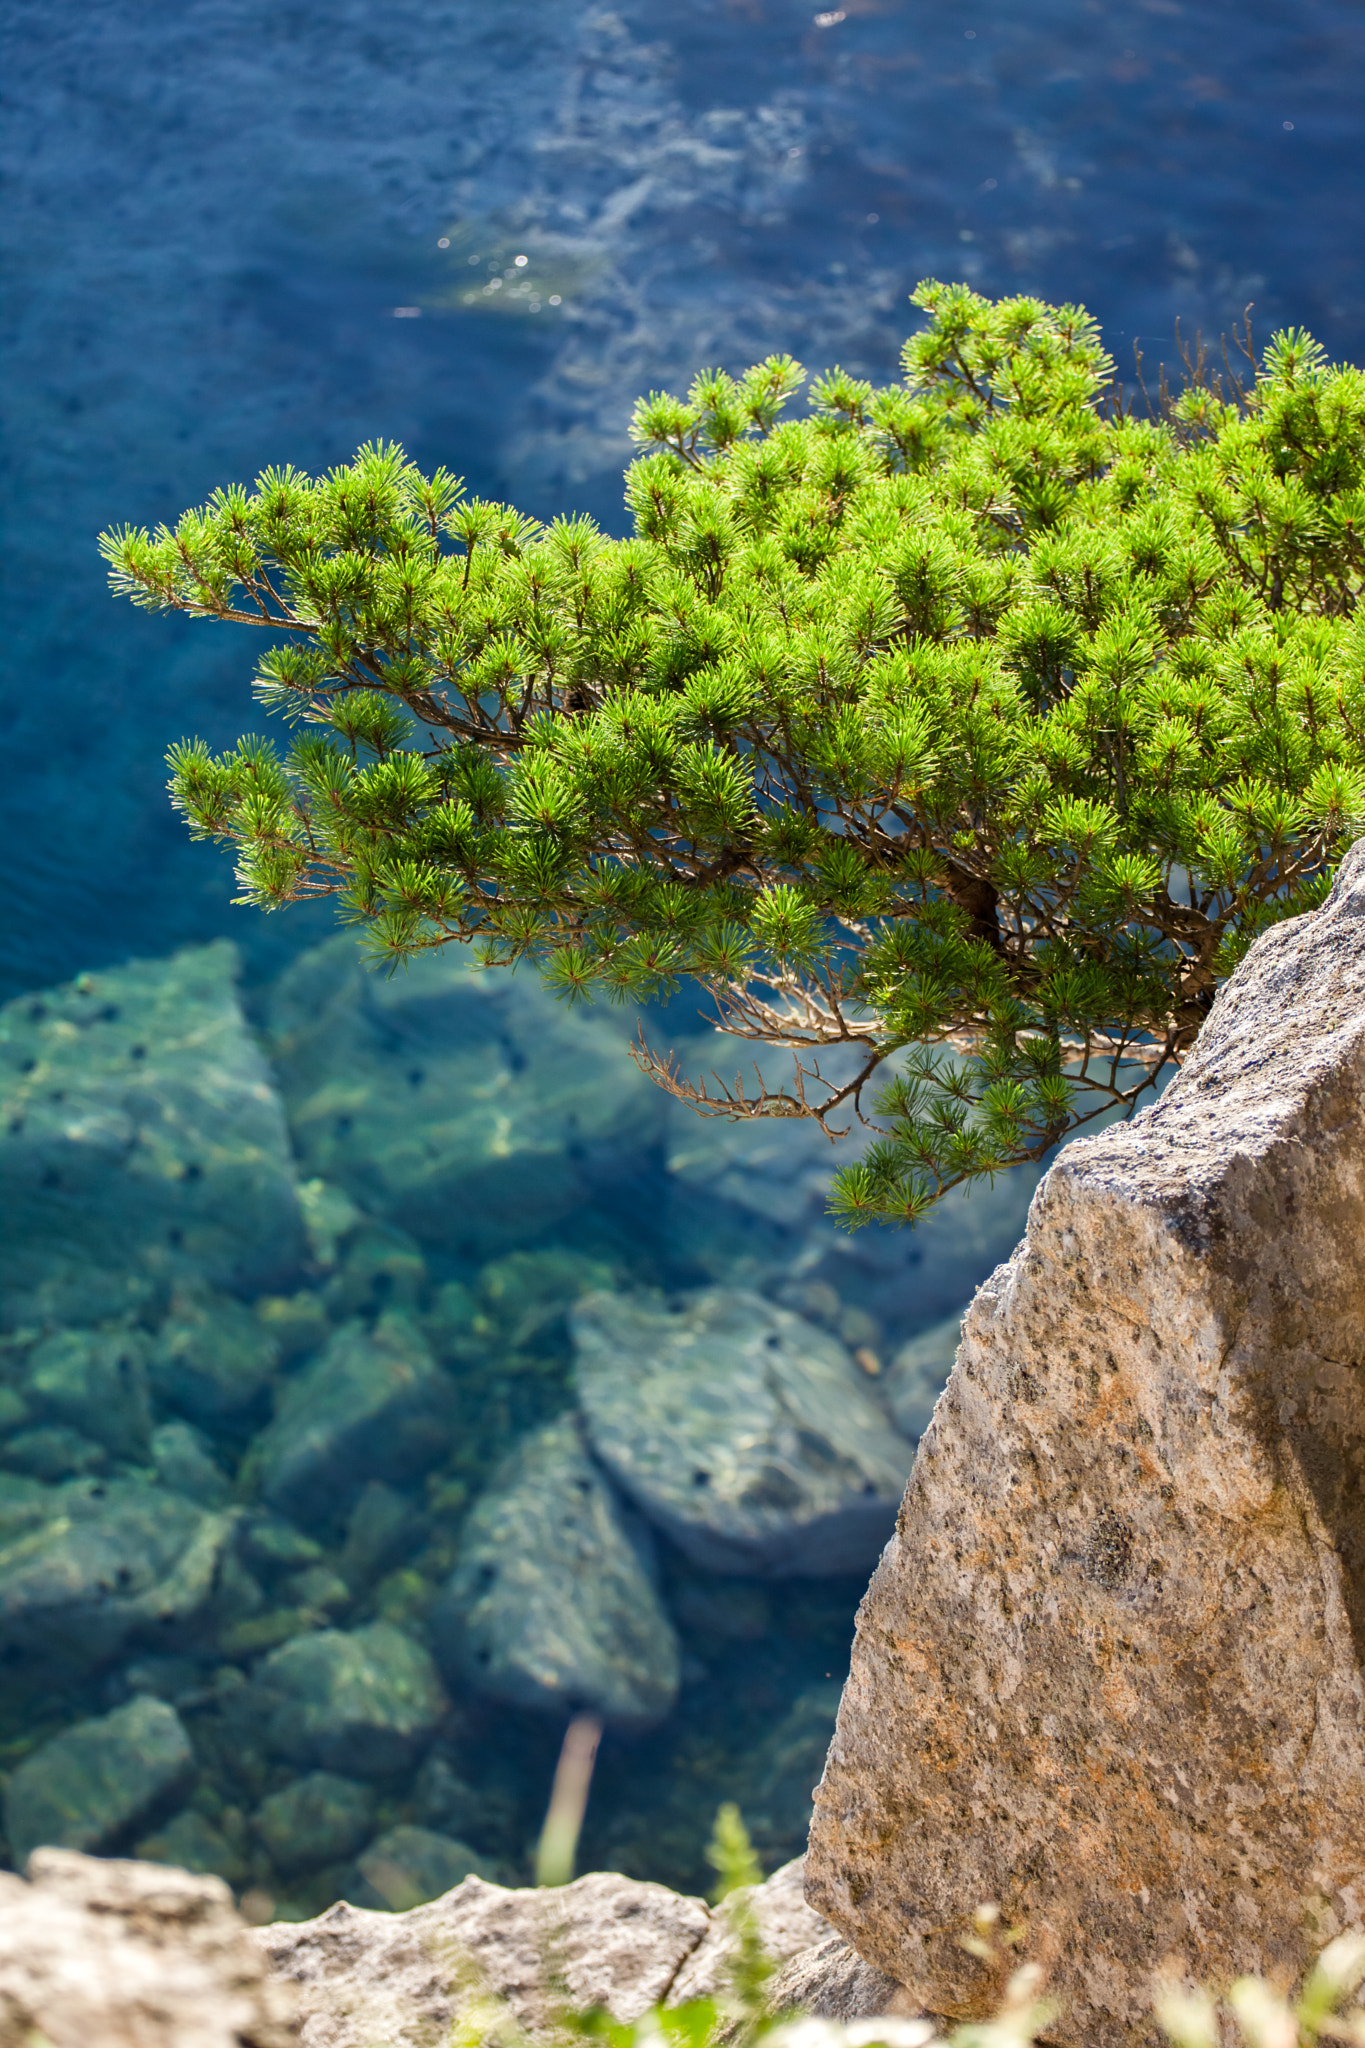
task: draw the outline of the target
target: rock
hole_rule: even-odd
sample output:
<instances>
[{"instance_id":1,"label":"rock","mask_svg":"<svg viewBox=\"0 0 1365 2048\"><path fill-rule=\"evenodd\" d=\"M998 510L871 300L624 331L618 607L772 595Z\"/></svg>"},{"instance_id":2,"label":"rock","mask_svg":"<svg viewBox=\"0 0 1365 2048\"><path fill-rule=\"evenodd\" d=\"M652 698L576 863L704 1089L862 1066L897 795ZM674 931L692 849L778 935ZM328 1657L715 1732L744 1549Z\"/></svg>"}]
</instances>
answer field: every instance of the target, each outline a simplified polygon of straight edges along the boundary
<instances>
[{"instance_id":1,"label":"rock","mask_svg":"<svg viewBox=\"0 0 1365 2048\"><path fill-rule=\"evenodd\" d=\"M655 1587L651 1540L634 1515L620 1505L601 1471L585 1451L574 1419L565 1417L540 1431L521 1447L471 1513L461 1533L458 1566L432 1617L433 1640L443 1663L490 1696L562 1714L586 1706L611 1722L648 1726L665 1717L675 1702L679 1681L679 1646Z\"/></svg>"},{"instance_id":2,"label":"rock","mask_svg":"<svg viewBox=\"0 0 1365 2048\"><path fill-rule=\"evenodd\" d=\"M983 1899L1030 1930L1029 1952L1050 1967L1059 2041L1118 2045L1144 2024L1154 1964L1216 1982L1249 1972L1292 1980L1321 1939L1365 1920L1365 1515L1365 1303L1359 1275L1365 1204L1365 848L1355 847L1322 911L1278 925L1259 939L1217 1001L1186 1066L1153 1108L1065 1149L1035 1197L1024 1246L981 1290L967 1315L955 1371L922 1444L895 1535L865 1597L839 1723L815 1806L807 1897L873 1963L933 2012L979 2011L991 1983L956 1940Z\"/></svg>"},{"instance_id":3,"label":"rock","mask_svg":"<svg viewBox=\"0 0 1365 2048\"><path fill-rule=\"evenodd\" d=\"M22 1653L56 1674L89 1670L113 1657L129 1642L147 1634L163 1649L174 1648L174 1638L191 1627L211 1598L218 1563L232 1528L232 1515L206 1513L181 1496L138 1479L78 1480L54 1488L7 1477L0 1481L0 1653Z\"/></svg>"},{"instance_id":4,"label":"rock","mask_svg":"<svg viewBox=\"0 0 1365 2048\"><path fill-rule=\"evenodd\" d=\"M371 1835L375 1798L372 1787L327 1771L313 1771L265 1799L255 1813L253 1825L276 1870L288 1877L338 1863L353 1855Z\"/></svg>"},{"instance_id":5,"label":"rock","mask_svg":"<svg viewBox=\"0 0 1365 2048\"><path fill-rule=\"evenodd\" d=\"M763 1854L803 1855L809 1830L814 1789L820 1777L836 1723L841 1687L836 1680L804 1688L746 1761L746 1814L754 1841Z\"/></svg>"},{"instance_id":6,"label":"rock","mask_svg":"<svg viewBox=\"0 0 1365 2048\"><path fill-rule=\"evenodd\" d=\"M139 1862L96 1859L49 1847L34 1852L28 1881L0 1872L0 2037L8 2044L46 2043L55 2048L291 2048L299 2041L293 1988L271 1975L233 1907L230 1893L222 1880Z\"/></svg>"},{"instance_id":7,"label":"rock","mask_svg":"<svg viewBox=\"0 0 1365 2048\"><path fill-rule=\"evenodd\" d=\"M275 1419L256 1441L251 1458L265 1501L284 1515L315 1524L343 1521L368 1479L403 1480L427 1469L442 1456L450 1444L453 1387L413 1321L407 1315L391 1310L371 1330L356 1320L337 1330L316 1360L283 1386Z\"/></svg>"},{"instance_id":8,"label":"rock","mask_svg":"<svg viewBox=\"0 0 1365 2048\"><path fill-rule=\"evenodd\" d=\"M134 962L11 1002L0 1009L0 1211L11 1221L0 1243L0 1311L7 1325L93 1322L138 1306L181 1277L232 1288L261 1289L292 1273L304 1253L304 1241L284 1113L263 1055L245 1025L235 989L237 954L223 941L154 961Z\"/></svg>"},{"instance_id":9,"label":"rock","mask_svg":"<svg viewBox=\"0 0 1365 2048\"><path fill-rule=\"evenodd\" d=\"M232 1492L231 1483L213 1457L209 1438L185 1421L172 1421L162 1425L152 1433L150 1451L157 1478L161 1485L207 1507L220 1508L228 1505Z\"/></svg>"},{"instance_id":10,"label":"rock","mask_svg":"<svg viewBox=\"0 0 1365 2048\"><path fill-rule=\"evenodd\" d=\"M53 1482L65 1479L82 1477L105 1469L110 1461L106 1446L65 1425L45 1425L17 1432L4 1445L0 1460L10 1470L39 1479Z\"/></svg>"},{"instance_id":11,"label":"rock","mask_svg":"<svg viewBox=\"0 0 1365 2048\"><path fill-rule=\"evenodd\" d=\"M233 1886L240 1885L248 1875L248 1866L239 1844L231 1840L206 1817L187 1808L172 1818L166 1826L136 1844L134 1854L139 1860L168 1865L180 1870L217 1876Z\"/></svg>"},{"instance_id":12,"label":"rock","mask_svg":"<svg viewBox=\"0 0 1365 2048\"><path fill-rule=\"evenodd\" d=\"M725 1989L737 1948L730 1909L749 1909L768 1957L782 1964L830 1938L833 1930L804 1900L804 1860L799 1856L776 1870L763 1884L737 1889L711 1917L709 1932L683 1965L669 1993L668 2004L681 2005L698 1998L715 1997Z\"/></svg>"},{"instance_id":13,"label":"rock","mask_svg":"<svg viewBox=\"0 0 1365 2048\"><path fill-rule=\"evenodd\" d=\"M883 1381L883 1392L898 1427L908 1439L917 1441L929 1424L935 1404L950 1375L961 1336L962 1314L961 1310L922 1331L898 1350Z\"/></svg>"},{"instance_id":14,"label":"rock","mask_svg":"<svg viewBox=\"0 0 1365 2048\"><path fill-rule=\"evenodd\" d=\"M4 1795L5 1831L16 1861L22 1864L33 1849L43 1844L89 1850L111 1849L132 1834L151 1812L184 1788L195 1765L185 1730L173 1708L159 1700L139 1696L109 1715L68 1728L25 1759L10 1776Z\"/></svg>"},{"instance_id":15,"label":"rock","mask_svg":"<svg viewBox=\"0 0 1365 2048\"><path fill-rule=\"evenodd\" d=\"M632 1065L625 1050L631 1023L603 1007L571 1010L551 997L532 972L482 974L458 945L415 961L404 975L385 979L364 971L353 938L342 934L297 959L273 990L267 1028L300 1157L308 1172L349 1193L365 1210L457 1255L484 1255L532 1239L581 1208L600 1186L604 1170L636 1167L660 1141L664 1098Z\"/></svg>"},{"instance_id":16,"label":"rock","mask_svg":"<svg viewBox=\"0 0 1365 2048\"><path fill-rule=\"evenodd\" d=\"M380 1835L356 1861L361 1883L353 1900L359 1907L402 1912L445 1895L472 1874L487 1879L490 1868L475 1851L462 1842L424 1827L402 1824Z\"/></svg>"},{"instance_id":17,"label":"rock","mask_svg":"<svg viewBox=\"0 0 1365 2048\"><path fill-rule=\"evenodd\" d=\"M840 1937L829 1932L824 1939L796 1953L767 1985L767 1998L773 2012L796 2009L814 2017L847 2023L918 2011L901 1985L864 1960ZM878 2033L877 2040L895 2048L888 2036ZM927 2028L926 2039L935 2030Z\"/></svg>"},{"instance_id":18,"label":"rock","mask_svg":"<svg viewBox=\"0 0 1365 2048\"><path fill-rule=\"evenodd\" d=\"M257 1930L255 1940L274 1973L299 1989L306 2048L366 2048L380 2040L389 2048L419 2048L446 2037L476 1986L450 1966L451 1955L467 1955L483 1978L509 2005L518 2023L542 2034L549 2031L549 1970L559 1973L567 1999L576 2007L603 2006L617 2022L634 2020L667 1997L681 1967L711 1929L711 1915L703 1902L611 1873L596 1873L557 1890L507 1890L472 1876L438 1900L401 1914L376 1913L340 1903L319 1918L302 1924L277 1923Z\"/></svg>"},{"instance_id":19,"label":"rock","mask_svg":"<svg viewBox=\"0 0 1365 2048\"><path fill-rule=\"evenodd\" d=\"M30 1411L77 1429L119 1458L136 1462L147 1456L151 1427L145 1339L137 1330L116 1327L95 1330L69 1329L57 1331L38 1344L28 1357L22 1387Z\"/></svg>"},{"instance_id":20,"label":"rock","mask_svg":"<svg viewBox=\"0 0 1365 2048\"><path fill-rule=\"evenodd\" d=\"M898 1436L839 1340L761 1297L740 1291L710 1290L670 1301L597 1292L582 1299L571 1313L578 1392L592 1448L630 1499L696 1563L709 1570L781 1576L849 1573L870 1565L888 1536L913 1452Z\"/></svg>"},{"instance_id":21,"label":"rock","mask_svg":"<svg viewBox=\"0 0 1365 2048\"><path fill-rule=\"evenodd\" d=\"M423 1647L394 1625L380 1621L351 1632L324 1630L294 1638L265 1658L255 1677L262 1693L272 1702L266 1734L271 1750L292 1760L364 1779L384 1779L411 1768L443 1716L447 1707L433 1663Z\"/></svg>"},{"instance_id":22,"label":"rock","mask_svg":"<svg viewBox=\"0 0 1365 2048\"><path fill-rule=\"evenodd\" d=\"M281 1348L265 1322L242 1304L226 1295L182 1290L173 1302L152 1349L149 1365L151 1383L160 1401L181 1414L211 1429L237 1418L260 1401L279 1366Z\"/></svg>"}]
</instances>

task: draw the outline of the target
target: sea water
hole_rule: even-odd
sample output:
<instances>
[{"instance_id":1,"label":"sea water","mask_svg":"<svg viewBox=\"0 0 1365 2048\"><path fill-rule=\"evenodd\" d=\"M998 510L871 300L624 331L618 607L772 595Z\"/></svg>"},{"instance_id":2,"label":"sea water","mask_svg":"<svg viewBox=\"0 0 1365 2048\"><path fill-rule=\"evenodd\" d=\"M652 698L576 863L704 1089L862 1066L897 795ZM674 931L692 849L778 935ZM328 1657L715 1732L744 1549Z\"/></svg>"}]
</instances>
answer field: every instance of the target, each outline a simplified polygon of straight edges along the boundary
<instances>
[{"instance_id":1,"label":"sea water","mask_svg":"<svg viewBox=\"0 0 1365 2048\"><path fill-rule=\"evenodd\" d=\"M1026 9L997 0L676 0L662 4L259 4L259 0L123 0L80 11L15 0L5 9L5 936L0 958L12 1095L67 1057L54 1036L114 976L72 1084L107 1122L146 1014L165 1038L203 1002L272 1100L311 1224L287 1272L231 1264L218 1237L127 1238L128 1299L71 1279L121 1202L114 1166L65 1192L34 1152L11 1173L12 1290L0 1363L0 1506L17 1541L68 1488L135 1488L145 1572L160 1500L206 1489L232 1524L211 1584L151 1648L142 1621L73 1662L51 1628L10 1631L0 1766L20 1772L66 1731L159 1699L180 1718L191 1761L80 1840L207 1861L291 1912L361 1888L366 1843L405 1826L466 1843L498 1875L523 1879L569 1700L503 1708L438 1656L445 1717L376 1777L351 1758L326 1856L300 1869L272 1860L270 1806L338 1750L247 1735L265 1661L291 1642L388 1625L432 1651L469 1514L535 1431L575 1408L573 1305L589 1283L650 1300L734 1287L780 1305L903 1387L908 1447L951 1350L951 1316L1021 1229L1026 1185L958 1206L929 1239L836 1240L822 1216L823 1140L787 1148L667 1121L602 1143L585 1199L475 1242L394 1193L389 1141L437 1114L463 1129L480 1081L450 1065L448 993L382 1016L336 965L325 914L233 911L225 856L187 843L164 798L164 747L184 733L222 744L251 722L249 635L137 612L108 598L93 536L110 522L154 523L272 461L322 468L381 436L542 517L584 508L618 533L632 397L784 348L810 365L891 378L922 276L1087 303L1123 371L1178 364L1178 339L1305 324L1339 357L1365 352L1365 294L1359 262L1362 15L1339 0L1041 0ZM770 1861L795 1850L831 1720L861 1579L707 1571L659 1533L640 1539L681 1660L679 1702L654 1729L608 1728L584 1850L590 1860L697 1886L715 1801L739 1797ZM259 1443L342 1328L369 1338L387 1314L428 1351L455 1391L457 1436L406 1475L339 1477L335 1514L266 1515ZM196 1316L253 1372L236 1311L284 1336L249 1399L191 1416L167 1357ZM497 1070L514 1109L598 1070L530 1026ZM208 1078L176 1053L160 1084L187 1105L175 1173L206 1175ZM121 1352L147 1403L120 1438L72 1397ZM369 1138L318 1138L317 1073L341 1087L349 1059ZM326 1039L300 1050L289 1004L300 973L338 976ZM210 956L167 957L230 935L241 957L237 996ZM74 1144L57 1084L44 1089L44 1144ZM62 1257L43 1267L61 1201Z\"/></svg>"}]
</instances>

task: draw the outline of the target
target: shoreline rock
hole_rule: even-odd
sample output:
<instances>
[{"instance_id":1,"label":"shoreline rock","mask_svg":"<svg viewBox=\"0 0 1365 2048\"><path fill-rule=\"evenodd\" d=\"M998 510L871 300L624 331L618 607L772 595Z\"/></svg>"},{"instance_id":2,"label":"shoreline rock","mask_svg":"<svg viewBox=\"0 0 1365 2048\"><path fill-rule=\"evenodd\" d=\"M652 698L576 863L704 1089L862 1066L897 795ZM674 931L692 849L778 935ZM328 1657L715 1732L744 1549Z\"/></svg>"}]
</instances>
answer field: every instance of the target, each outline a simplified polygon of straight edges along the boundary
<instances>
[{"instance_id":1,"label":"shoreline rock","mask_svg":"<svg viewBox=\"0 0 1365 2048\"><path fill-rule=\"evenodd\" d=\"M1062 2007L1055 2038L1107 2048L1151 2031L1150 1979L1164 1958L1197 1979L1297 1975L1325 1939L1365 1922L1365 1181L1365 847L1355 848L1324 908L1263 935L1220 996L1189 1062L1154 1108L1065 1150L1034 1198L1026 1241L975 1297L951 1379L922 1442L896 1531L860 1610L853 1660L812 1823L806 1896L861 1952L932 2012L974 2016L990 2008L996 1984L958 1945L976 1907L989 1900L1022 1925Z\"/></svg>"}]
</instances>

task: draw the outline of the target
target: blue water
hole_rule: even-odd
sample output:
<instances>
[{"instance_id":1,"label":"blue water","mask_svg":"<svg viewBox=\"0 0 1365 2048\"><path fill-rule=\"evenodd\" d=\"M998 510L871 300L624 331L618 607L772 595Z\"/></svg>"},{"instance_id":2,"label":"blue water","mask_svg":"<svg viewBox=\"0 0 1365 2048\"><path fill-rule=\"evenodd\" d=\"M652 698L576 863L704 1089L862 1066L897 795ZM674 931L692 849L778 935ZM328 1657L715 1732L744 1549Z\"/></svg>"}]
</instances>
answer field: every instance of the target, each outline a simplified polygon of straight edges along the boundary
<instances>
[{"instance_id":1,"label":"blue water","mask_svg":"<svg viewBox=\"0 0 1365 2048\"><path fill-rule=\"evenodd\" d=\"M906 294L925 275L1088 303L1121 366L1177 362L1176 332L1229 333L1250 301L1256 335L1302 323L1338 356L1365 360L1360 191L1365 9L1341 0L844 0L625 0L613 9L573 0L427 0L104 0L86 9L10 0L1 13L4 153L3 818L6 887L0 999L104 965L230 932L258 989L331 926L327 913L234 911L226 856L187 843L164 798L164 747L185 732L223 744L256 719L246 690L255 646L238 630L144 615L109 598L93 540L111 522L153 523L273 461L323 467L381 436L542 517L584 507L617 532L634 395L778 349L885 380L914 317ZM860 1585L848 1579L717 1588L668 1556L665 1587L694 1667L678 1714L642 1743L605 1743L584 1854L675 1883L705 1883L702 1847L715 1797L736 1792L773 1729L772 1783L796 1790L773 1824L772 1853L790 1853L827 1732ZM1020 1228L1025 1187L983 1222L819 1252L838 1305L874 1312L888 1348L956 1306ZM488 1834L522 1876L560 1728L487 1706L472 1713L477 1771L512 1817ZM792 1174L781 1165L730 1210L719 1165L695 1202L772 1257ZM30 1729L0 1728L1 1756L122 1698L117 1675L44 1702ZM232 1780L232 1742L205 1708L195 1729L210 1805L260 1798ZM657 1279L646 1246L630 1285ZM791 1250L816 1244L806 1217Z\"/></svg>"},{"instance_id":2,"label":"blue water","mask_svg":"<svg viewBox=\"0 0 1365 2048\"><path fill-rule=\"evenodd\" d=\"M185 845L162 796L164 744L189 729L223 741L240 728L250 651L228 630L143 617L107 599L92 539L105 522L153 522L271 460L326 465L380 434L541 515L581 506L618 528L625 425L634 393L778 347L886 377L911 318L905 294L925 273L1088 302L1122 363L1138 339L1150 362L1173 358L1173 328L1226 330L1251 300L1258 332L1300 321L1342 356L1365 355L1365 294L1360 265L1360 99L1365 13L1345 0L1031 0L852 0L817 17L809 0L626 0L626 4L261 4L261 0L115 0L83 9L12 0L4 11L4 487L5 993L230 927L260 971L305 935L302 917L269 922L227 909L223 857ZM464 308L461 291L522 243L561 274L563 306L519 315Z\"/></svg>"}]
</instances>

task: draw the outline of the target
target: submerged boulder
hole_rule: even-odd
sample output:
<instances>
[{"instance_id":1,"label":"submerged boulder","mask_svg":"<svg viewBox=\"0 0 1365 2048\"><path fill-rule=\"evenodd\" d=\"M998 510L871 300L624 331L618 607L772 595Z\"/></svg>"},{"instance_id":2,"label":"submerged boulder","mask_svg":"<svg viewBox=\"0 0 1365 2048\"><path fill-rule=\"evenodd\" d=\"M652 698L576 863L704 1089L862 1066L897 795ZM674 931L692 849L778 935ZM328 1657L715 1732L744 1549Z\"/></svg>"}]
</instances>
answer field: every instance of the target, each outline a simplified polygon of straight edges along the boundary
<instances>
[{"instance_id":1,"label":"submerged boulder","mask_svg":"<svg viewBox=\"0 0 1365 2048\"><path fill-rule=\"evenodd\" d=\"M22 1864L35 1847L47 1845L95 1851L114 1847L146 1820L150 1813L186 1787L195 1764L185 1730L172 1706L150 1697L138 1697L109 1715L68 1728L24 1760L11 1775L4 1796L5 1831L15 1860Z\"/></svg>"},{"instance_id":2,"label":"submerged boulder","mask_svg":"<svg viewBox=\"0 0 1365 2048\"><path fill-rule=\"evenodd\" d=\"M285 1115L264 1056L247 1028L236 993L237 951L223 940L160 960L127 963L0 1007L0 1211L8 1220L0 1244L0 1315L6 1324L92 1322L141 1304L178 1279L245 1289L266 1287L295 1270L305 1249Z\"/></svg>"},{"instance_id":3,"label":"submerged boulder","mask_svg":"<svg viewBox=\"0 0 1365 2048\"><path fill-rule=\"evenodd\" d=\"M255 1677L268 1715L266 1733L269 1746L277 1754L347 1776L384 1780L412 1767L444 1715L446 1703L434 1665L422 1646L393 1624L380 1621L353 1631L323 1630L296 1637L265 1658Z\"/></svg>"},{"instance_id":4,"label":"submerged boulder","mask_svg":"<svg viewBox=\"0 0 1365 2048\"><path fill-rule=\"evenodd\" d=\"M458 1567L431 1620L438 1653L468 1684L493 1697L562 1714L584 1706L613 1722L646 1726L663 1718L675 1703L679 1681L679 1645L656 1592L650 1535L616 1498L604 1475L585 1450L574 1418L562 1418L524 1443L474 1509L462 1531Z\"/></svg>"},{"instance_id":5,"label":"submerged boulder","mask_svg":"<svg viewBox=\"0 0 1365 2048\"><path fill-rule=\"evenodd\" d=\"M342 1521L369 1480L402 1480L428 1469L444 1454L450 1443L453 1388L416 1324L405 1313L390 1311L371 1329L357 1319L338 1328L317 1358L283 1386L275 1419L255 1442L251 1460L265 1500L282 1514L310 1523Z\"/></svg>"},{"instance_id":6,"label":"submerged boulder","mask_svg":"<svg viewBox=\"0 0 1365 2048\"><path fill-rule=\"evenodd\" d=\"M353 1854L369 1839L376 1796L371 1786L327 1771L311 1771L265 1799L254 1816L254 1828L275 1869L288 1877L340 1862Z\"/></svg>"},{"instance_id":7,"label":"submerged boulder","mask_svg":"<svg viewBox=\"0 0 1365 2048\"><path fill-rule=\"evenodd\" d=\"M883 1392L898 1427L907 1438L917 1441L927 1428L937 1400L949 1378L961 1337L962 1315L961 1310L922 1331L900 1348L893 1358L884 1379Z\"/></svg>"},{"instance_id":8,"label":"submerged boulder","mask_svg":"<svg viewBox=\"0 0 1365 2048\"><path fill-rule=\"evenodd\" d=\"M709 1570L782 1576L839 1574L869 1567L891 1532L897 1503L913 1458L844 1346L834 1336L753 1293L718 1289L672 1299L594 1293L571 1311L578 1394L592 1448L625 1492L694 1562Z\"/></svg>"},{"instance_id":9,"label":"submerged boulder","mask_svg":"<svg viewBox=\"0 0 1365 2048\"><path fill-rule=\"evenodd\" d=\"M205 1290L183 1290L173 1301L152 1348L149 1363L151 1385L160 1400L180 1414L210 1429L235 1419L262 1397L280 1363L280 1346L262 1320L234 1298Z\"/></svg>"},{"instance_id":10,"label":"submerged boulder","mask_svg":"<svg viewBox=\"0 0 1365 2048\"><path fill-rule=\"evenodd\" d=\"M425 1827L402 1823L379 1836L356 1860L360 1881L352 1901L361 1907L400 1912L443 1896L472 1875L487 1879L492 1873L484 1859L464 1843Z\"/></svg>"},{"instance_id":11,"label":"submerged boulder","mask_svg":"<svg viewBox=\"0 0 1365 2048\"><path fill-rule=\"evenodd\" d=\"M346 1191L368 1211L456 1254L487 1253L533 1238L578 1209L608 1168L618 1173L640 1162L661 1140L664 1097L633 1068L626 1051L629 1026L603 1008L571 1010L551 997L532 972L488 974L474 968L465 949L452 944L389 980L364 971L353 939L342 934L301 957L281 978L272 995L266 1024L299 1154L307 1171Z\"/></svg>"},{"instance_id":12,"label":"submerged boulder","mask_svg":"<svg viewBox=\"0 0 1365 2048\"><path fill-rule=\"evenodd\" d=\"M77 1480L56 1487L0 1475L0 1653L21 1654L56 1677L89 1670L114 1657L128 1642L147 1635L166 1650L193 1624L212 1597L219 1560L234 1523L230 1514L206 1512L186 1498L140 1479Z\"/></svg>"},{"instance_id":13,"label":"submerged boulder","mask_svg":"<svg viewBox=\"0 0 1365 2048\"><path fill-rule=\"evenodd\" d=\"M1028 1930L1027 1950L1050 1969L1057 2040L1118 2046L1147 2026L1154 1967L1222 1982L1247 1972L1290 1981L1324 1938L1365 1918L1365 1049L1365 847L1354 848L1324 908L1261 936L1219 998L1184 1069L1152 1109L1065 1149L1035 1197L1026 1241L972 1303L952 1377L924 1437L896 1530L860 1610L853 1662L812 1822L806 1896L875 1965L933 2013L974 2014L989 2006L994 1983L959 1943L983 1899Z\"/></svg>"},{"instance_id":14,"label":"submerged boulder","mask_svg":"<svg viewBox=\"0 0 1365 2048\"><path fill-rule=\"evenodd\" d=\"M145 1338L138 1330L115 1327L100 1329L63 1329L50 1334L29 1354L21 1390L31 1413L74 1428L121 1459L137 1461L147 1457L151 1426Z\"/></svg>"}]
</instances>

